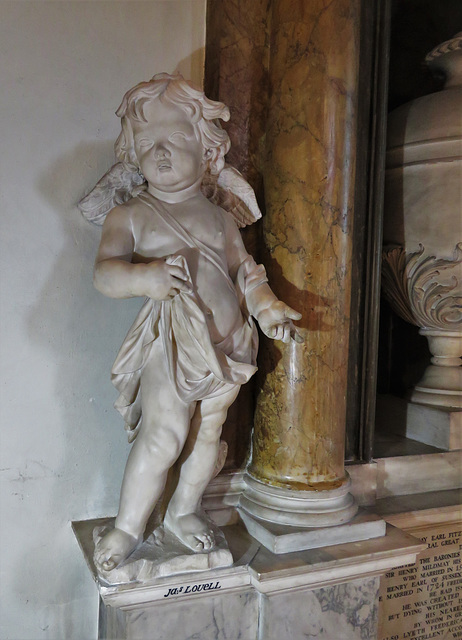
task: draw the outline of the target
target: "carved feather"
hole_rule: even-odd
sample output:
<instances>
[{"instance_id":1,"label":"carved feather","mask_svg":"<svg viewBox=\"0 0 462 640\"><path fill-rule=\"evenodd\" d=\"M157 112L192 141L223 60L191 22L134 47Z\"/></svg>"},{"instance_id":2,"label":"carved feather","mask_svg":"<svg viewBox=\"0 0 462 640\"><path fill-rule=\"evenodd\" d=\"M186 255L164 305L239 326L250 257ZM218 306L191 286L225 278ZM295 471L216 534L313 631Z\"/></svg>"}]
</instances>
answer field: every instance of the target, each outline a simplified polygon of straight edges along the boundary
<instances>
[{"instance_id":1,"label":"carved feather","mask_svg":"<svg viewBox=\"0 0 462 640\"><path fill-rule=\"evenodd\" d=\"M257 203L254 191L249 184L237 170L227 165L218 176L213 175L208 172L205 175L201 186L203 194L214 204L224 209L233 215L237 225L241 228L253 224L256 220L260 219L262 215Z\"/></svg>"},{"instance_id":2,"label":"carved feather","mask_svg":"<svg viewBox=\"0 0 462 640\"><path fill-rule=\"evenodd\" d=\"M146 189L147 184L142 176L136 171L128 169L120 162L112 166L109 170L97 183L87 196L84 197L78 204L79 209L86 219L95 224L102 225L109 211L118 205L122 204Z\"/></svg>"},{"instance_id":3,"label":"carved feather","mask_svg":"<svg viewBox=\"0 0 462 640\"><path fill-rule=\"evenodd\" d=\"M147 185L142 175L135 171L128 169L120 162L112 166L106 174L100 179L92 190L78 204L79 209L86 219L95 224L102 225L109 211L116 206L122 204L146 189ZM261 218L261 213L257 203L253 189L237 170L229 166L225 167L218 176L206 172L201 187L203 194L214 204L221 207L233 215L237 225L241 228L249 225Z\"/></svg>"}]
</instances>

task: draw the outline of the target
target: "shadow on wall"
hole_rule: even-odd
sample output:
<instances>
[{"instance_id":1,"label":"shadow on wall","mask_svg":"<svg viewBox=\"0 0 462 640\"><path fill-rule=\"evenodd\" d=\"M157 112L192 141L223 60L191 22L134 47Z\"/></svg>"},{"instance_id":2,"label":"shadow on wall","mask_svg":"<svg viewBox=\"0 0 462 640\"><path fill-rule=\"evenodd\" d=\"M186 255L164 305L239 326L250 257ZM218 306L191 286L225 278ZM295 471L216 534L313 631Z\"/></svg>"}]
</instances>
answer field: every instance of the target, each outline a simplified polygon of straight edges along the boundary
<instances>
[{"instance_id":1,"label":"shadow on wall","mask_svg":"<svg viewBox=\"0 0 462 640\"><path fill-rule=\"evenodd\" d=\"M191 55L184 58L178 63L173 73L180 73L186 80L190 80L195 84L201 86L201 80L203 76L205 56L205 47L198 48ZM156 69L152 75L164 71L163 69Z\"/></svg>"}]
</instances>

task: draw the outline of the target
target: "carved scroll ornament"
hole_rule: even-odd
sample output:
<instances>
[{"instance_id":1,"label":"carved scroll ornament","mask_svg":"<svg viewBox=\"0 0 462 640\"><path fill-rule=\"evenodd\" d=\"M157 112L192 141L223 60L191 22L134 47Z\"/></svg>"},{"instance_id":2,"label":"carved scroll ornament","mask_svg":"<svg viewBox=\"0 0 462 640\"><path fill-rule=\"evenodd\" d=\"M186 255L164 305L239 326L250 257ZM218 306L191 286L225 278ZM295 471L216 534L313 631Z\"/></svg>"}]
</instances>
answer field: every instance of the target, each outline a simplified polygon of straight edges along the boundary
<instances>
[{"instance_id":1,"label":"carved scroll ornament","mask_svg":"<svg viewBox=\"0 0 462 640\"><path fill-rule=\"evenodd\" d=\"M462 321L462 243L457 243L452 260L438 258L434 256L424 256L425 249L422 244L419 251L412 253L406 253L403 247L385 247L382 256L382 284L384 293L394 310L405 320L420 327L454 331L460 330Z\"/></svg>"}]
</instances>

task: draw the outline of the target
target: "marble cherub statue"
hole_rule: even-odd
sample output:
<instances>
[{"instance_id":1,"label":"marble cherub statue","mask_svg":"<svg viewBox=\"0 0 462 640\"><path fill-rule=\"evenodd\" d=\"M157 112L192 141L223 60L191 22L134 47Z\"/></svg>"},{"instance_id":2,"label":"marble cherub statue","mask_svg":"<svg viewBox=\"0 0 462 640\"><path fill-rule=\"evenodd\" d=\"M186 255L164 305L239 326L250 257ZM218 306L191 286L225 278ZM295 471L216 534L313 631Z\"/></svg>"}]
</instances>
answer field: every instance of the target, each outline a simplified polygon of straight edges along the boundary
<instances>
[{"instance_id":1,"label":"marble cherub statue","mask_svg":"<svg viewBox=\"0 0 462 640\"><path fill-rule=\"evenodd\" d=\"M159 74L129 90L117 112L123 128L114 148L119 161L79 205L86 218L104 225L94 273L94 284L102 294L114 298L146 297L144 303L119 352L112 371L112 380L120 394L116 404L134 440L125 470L115 527L100 540L95 551L95 564L107 572L122 563L140 544L150 515L163 492L170 467L178 463L178 482L166 509L163 526L196 553L214 548L213 534L201 515L200 503L205 488L213 476L219 449L221 430L229 408L241 387L256 372L257 333L252 316L267 336L285 341L302 340L292 322L302 316L275 297L268 285L263 265L257 265L245 248L238 228L261 216L252 190L236 170L224 166L224 157L231 145L217 118L229 119L227 106L211 100L178 75Z\"/></svg>"}]
</instances>

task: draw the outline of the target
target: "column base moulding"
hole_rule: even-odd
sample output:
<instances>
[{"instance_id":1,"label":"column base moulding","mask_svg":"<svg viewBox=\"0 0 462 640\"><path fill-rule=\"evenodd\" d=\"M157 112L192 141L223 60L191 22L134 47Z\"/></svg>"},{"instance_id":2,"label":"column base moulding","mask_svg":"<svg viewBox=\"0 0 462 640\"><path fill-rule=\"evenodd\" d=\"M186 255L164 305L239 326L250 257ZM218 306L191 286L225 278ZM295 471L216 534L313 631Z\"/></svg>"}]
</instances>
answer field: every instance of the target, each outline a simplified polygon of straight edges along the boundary
<instances>
[{"instance_id":1,"label":"column base moulding","mask_svg":"<svg viewBox=\"0 0 462 640\"><path fill-rule=\"evenodd\" d=\"M246 487L240 499L240 509L252 517L276 524L300 527L328 527L347 523L354 517L358 510L358 506L349 491L351 487L349 476L340 487L331 490L311 491L293 490L274 486L258 481L247 473L245 479Z\"/></svg>"},{"instance_id":2,"label":"column base moulding","mask_svg":"<svg viewBox=\"0 0 462 640\"><path fill-rule=\"evenodd\" d=\"M361 506L373 507L377 500L393 496L404 496L409 494L412 501L412 495L434 492L447 492L461 487L461 453L457 450L452 451L422 454L409 453L405 455L391 454L387 457L381 457L368 464L352 464L347 467L352 483L350 491L357 503ZM244 471L229 471L216 477L207 488L203 497L203 506L212 519L220 526L235 524L239 519L237 508L247 486ZM392 431L393 415L387 424L387 430ZM449 417L458 417L458 413L449 412ZM424 410L428 407L419 407L418 410ZM439 409L433 409L434 412L441 413Z\"/></svg>"}]
</instances>

